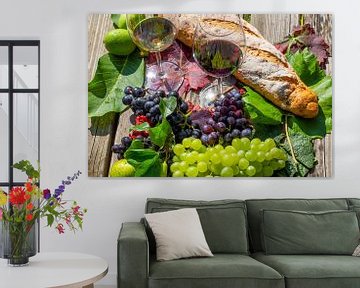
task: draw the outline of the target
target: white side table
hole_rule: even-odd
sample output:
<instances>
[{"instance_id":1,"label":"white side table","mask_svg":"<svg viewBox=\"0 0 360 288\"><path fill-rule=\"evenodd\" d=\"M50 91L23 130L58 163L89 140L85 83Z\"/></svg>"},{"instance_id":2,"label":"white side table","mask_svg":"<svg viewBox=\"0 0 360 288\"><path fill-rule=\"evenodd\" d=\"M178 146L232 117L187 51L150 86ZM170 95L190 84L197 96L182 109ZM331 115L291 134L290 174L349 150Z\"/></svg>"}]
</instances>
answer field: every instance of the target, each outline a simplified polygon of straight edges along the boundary
<instances>
[{"instance_id":1,"label":"white side table","mask_svg":"<svg viewBox=\"0 0 360 288\"><path fill-rule=\"evenodd\" d=\"M21 267L11 267L7 266L7 260L3 259L0 260L0 287L3 288L80 288L94 288L93 284L105 276L108 271L108 265L106 261L99 257L91 255L76 253L39 253L35 256L30 258L29 265Z\"/></svg>"}]
</instances>

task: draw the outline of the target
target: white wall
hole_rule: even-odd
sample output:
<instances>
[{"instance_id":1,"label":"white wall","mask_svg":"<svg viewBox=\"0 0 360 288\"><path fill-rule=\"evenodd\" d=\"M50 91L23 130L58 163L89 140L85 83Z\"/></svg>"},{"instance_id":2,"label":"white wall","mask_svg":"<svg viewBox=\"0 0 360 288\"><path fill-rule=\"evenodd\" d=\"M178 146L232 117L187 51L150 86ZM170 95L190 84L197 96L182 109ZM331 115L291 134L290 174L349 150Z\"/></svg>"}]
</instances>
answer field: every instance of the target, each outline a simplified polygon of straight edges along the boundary
<instances>
[{"instance_id":1,"label":"white wall","mask_svg":"<svg viewBox=\"0 0 360 288\"><path fill-rule=\"evenodd\" d=\"M125 221L138 221L144 210L144 204L147 197L189 198L196 199L284 197L359 197L360 133L359 125L360 121L359 68L360 39L358 35L358 20L360 16L359 2L347 0L338 1L288 0L246 0L240 1L214 0L139 0L135 1L107 0L59 0L55 1L43 0L1 0L0 9L0 39L41 39L41 150L42 182L43 186L54 187L65 176L79 169L84 172L80 180L71 187L66 195L70 198L75 198L90 210L85 221L84 231L74 236L70 233L60 236L48 229L42 229L42 241L41 246L43 251L76 251L96 254L105 258L110 264L109 276L102 283L115 285L116 273L116 240L121 223ZM143 12L144 10L156 12L232 12L247 13L296 12L335 13L334 38L335 47L334 116L334 177L330 179L271 179L267 180L229 179L183 180L165 179L158 180L102 179L92 179L87 176L87 14L93 12Z\"/></svg>"}]
</instances>

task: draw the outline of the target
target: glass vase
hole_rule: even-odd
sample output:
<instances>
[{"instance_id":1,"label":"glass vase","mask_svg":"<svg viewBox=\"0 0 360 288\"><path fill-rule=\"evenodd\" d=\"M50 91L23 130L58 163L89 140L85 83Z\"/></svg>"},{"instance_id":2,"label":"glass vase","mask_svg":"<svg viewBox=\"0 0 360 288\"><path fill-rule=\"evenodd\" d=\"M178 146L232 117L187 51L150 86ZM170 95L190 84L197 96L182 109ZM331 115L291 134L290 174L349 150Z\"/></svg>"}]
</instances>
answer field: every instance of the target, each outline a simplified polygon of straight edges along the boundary
<instances>
[{"instance_id":1,"label":"glass vase","mask_svg":"<svg viewBox=\"0 0 360 288\"><path fill-rule=\"evenodd\" d=\"M16 222L0 221L1 228L0 257L8 260L8 266L23 266L28 265L29 261L29 257L36 255L37 251L37 223L30 226L29 222Z\"/></svg>"}]
</instances>

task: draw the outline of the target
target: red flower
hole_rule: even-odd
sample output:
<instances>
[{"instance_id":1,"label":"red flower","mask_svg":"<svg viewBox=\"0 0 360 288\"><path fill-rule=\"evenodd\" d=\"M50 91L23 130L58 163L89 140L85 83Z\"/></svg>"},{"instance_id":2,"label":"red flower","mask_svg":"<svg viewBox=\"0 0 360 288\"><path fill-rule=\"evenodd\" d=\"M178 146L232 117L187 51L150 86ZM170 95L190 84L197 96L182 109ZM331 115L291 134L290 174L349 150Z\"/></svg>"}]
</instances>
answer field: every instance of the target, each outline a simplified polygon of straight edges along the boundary
<instances>
[{"instance_id":1,"label":"red flower","mask_svg":"<svg viewBox=\"0 0 360 288\"><path fill-rule=\"evenodd\" d=\"M130 138L135 139L139 136L141 136L145 138L149 136L149 133L147 131L143 131L133 130L129 135Z\"/></svg>"},{"instance_id":2,"label":"red flower","mask_svg":"<svg viewBox=\"0 0 360 288\"><path fill-rule=\"evenodd\" d=\"M25 189L22 187L13 187L10 192L9 195L9 200L10 204L15 205L19 205L24 204L26 200L25 195Z\"/></svg>"},{"instance_id":3,"label":"red flower","mask_svg":"<svg viewBox=\"0 0 360 288\"><path fill-rule=\"evenodd\" d=\"M59 234L63 234L65 230L63 226L64 225L60 223L56 226L56 230L57 229Z\"/></svg>"},{"instance_id":4,"label":"red flower","mask_svg":"<svg viewBox=\"0 0 360 288\"><path fill-rule=\"evenodd\" d=\"M25 183L26 190L29 192L32 192L33 191L33 187L31 183L30 182L26 182L28 183Z\"/></svg>"},{"instance_id":5,"label":"red flower","mask_svg":"<svg viewBox=\"0 0 360 288\"><path fill-rule=\"evenodd\" d=\"M27 216L26 214L26 219L27 221L31 221L33 218L33 214L28 214Z\"/></svg>"},{"instance_id":6,"label":"red flower","mask_svg":"<svg viewBox=\"0 0 360 288\"><path fill-rule=\"evenodd\" d=\"M33 209L34 207L35 206L31 203L29 203L28 205L27 203L26 209L29 210Z\"/></svg>"},{"instance_id":7,"label":"red flower","mask_svg":"<svg viewBox=\"0 0 360 288\"><path fill-rule=\"evenodd\" d=\"M24 195L25 200L29 200L31 197L31 195L27 193Z\"/></svg>"}]
</instances>

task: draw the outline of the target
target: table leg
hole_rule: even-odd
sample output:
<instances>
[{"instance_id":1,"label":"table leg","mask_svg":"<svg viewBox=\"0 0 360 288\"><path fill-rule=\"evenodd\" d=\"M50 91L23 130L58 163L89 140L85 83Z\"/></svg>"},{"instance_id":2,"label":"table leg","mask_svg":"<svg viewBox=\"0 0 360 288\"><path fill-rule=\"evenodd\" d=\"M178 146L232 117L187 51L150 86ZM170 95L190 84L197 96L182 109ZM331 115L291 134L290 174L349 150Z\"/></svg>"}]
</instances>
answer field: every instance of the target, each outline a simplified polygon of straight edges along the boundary
<instances>
[{"instance_id":1,"label":"table leg","mask_svg":"<svg viewBox=\"0 0 360 288\"><path fill-rule=\"evenodd\" d=\"M83 288L94 288L94 284L90 284L86 286L83 286Z\"/></svg>"}]
</instances>

